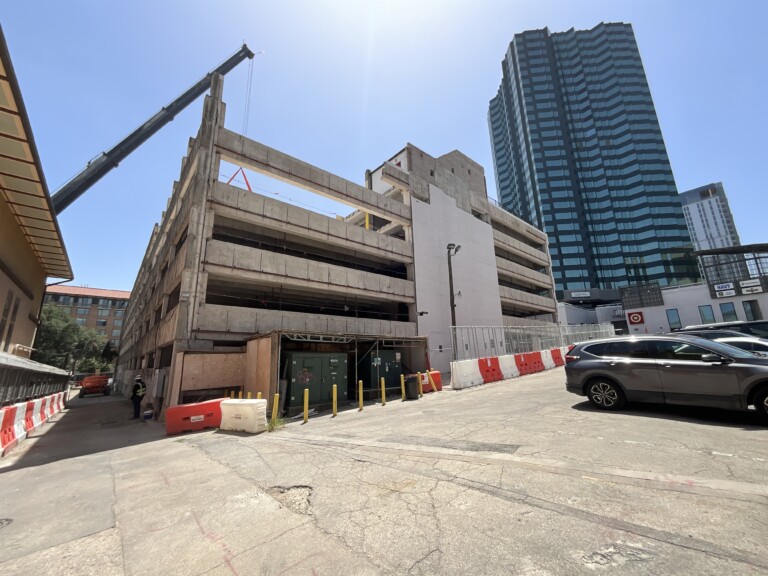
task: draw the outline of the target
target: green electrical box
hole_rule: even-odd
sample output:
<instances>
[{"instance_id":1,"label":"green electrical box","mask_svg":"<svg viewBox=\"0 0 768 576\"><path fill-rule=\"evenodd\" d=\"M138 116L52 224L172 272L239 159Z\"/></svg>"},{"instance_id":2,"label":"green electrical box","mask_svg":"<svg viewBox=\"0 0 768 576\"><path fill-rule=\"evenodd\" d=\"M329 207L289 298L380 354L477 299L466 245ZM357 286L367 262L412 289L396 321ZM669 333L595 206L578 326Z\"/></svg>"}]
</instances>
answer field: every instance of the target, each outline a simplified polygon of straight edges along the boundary
<instances>
[{"instance_id":1,"label":"green electrical box","mask_svg":"<svg viewBox=\"0 0 768 576\"><path fill-rule=\"evenodd\" d=\"M380 389L380 378L385 378L385 388L400 388L400 377L402 373L401 353L390 350L372 350L369 355L360 362L359 369L359 378L363 380L365 389Z\"/></svg>"},{"instance_id":2,"label":"green electrical box","mask_svg":"<svg viewBox=\"0 0 768 576\"><path fill-rule=\"evenodd\" d=\"M285 407L292 413L303 408L303 400L304 388L309 389L309 405L315 407L331 406L332 402L332 385L337 384L337 403L347 401L347 355L343 353L289 352L286 356L286 378L288 382Z\"/></svg>"}]
</instances>

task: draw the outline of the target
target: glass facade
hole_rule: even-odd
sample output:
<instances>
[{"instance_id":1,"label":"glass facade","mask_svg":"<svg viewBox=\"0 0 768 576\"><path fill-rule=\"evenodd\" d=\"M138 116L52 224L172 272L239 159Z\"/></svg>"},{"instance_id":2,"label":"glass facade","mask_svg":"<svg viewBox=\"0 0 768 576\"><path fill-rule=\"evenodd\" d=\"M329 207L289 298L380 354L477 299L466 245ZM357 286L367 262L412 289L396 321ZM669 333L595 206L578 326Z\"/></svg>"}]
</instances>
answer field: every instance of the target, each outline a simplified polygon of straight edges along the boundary
<instances>
[{"instance_id":1,"label":"glass facade","mask_svg":"<svg viewBox=\"0 0 768 576\"><path fill-rule=\"evenodd\" d=\"M596 288L611 289L654 281L664 286L700 281L696 260L689 254L691 243L651 95L631 26L623 23L607 23L586 31L574 31L552 34L546 29L516 34L502 63L503 79L497 95L490 103L488 116L499 202L509 210L547 233L558 295L563 291Z\"/></svg>"}]
</instances>

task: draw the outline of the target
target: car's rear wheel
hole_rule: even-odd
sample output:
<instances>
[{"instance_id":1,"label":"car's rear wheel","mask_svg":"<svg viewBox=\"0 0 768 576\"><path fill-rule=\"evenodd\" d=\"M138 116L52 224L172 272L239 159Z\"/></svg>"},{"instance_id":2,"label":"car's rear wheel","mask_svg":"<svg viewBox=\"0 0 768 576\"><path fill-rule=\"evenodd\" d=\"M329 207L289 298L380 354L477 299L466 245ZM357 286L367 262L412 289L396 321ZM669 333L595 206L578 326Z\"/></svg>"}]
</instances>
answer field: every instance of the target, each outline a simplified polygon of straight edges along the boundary
<instances>
[{"instance_id":1,"label":"car's rear wheel","mask_svg":"<svg viewBox=\"0 0 768 576\"><path fill-rule=\"evenodd\" d=\"M80 398L84 398L86 394L84 390L82 388L78 394L79 399Z\"/></svg>"},{"instance_id":2,"label":"car's rear wheel","mask_svg":"<svg viewBox=\"0 0 768 576\"><path fill-rule=\"evenodd\" d=\"M758 413L764 421L768 421L768 388L764 388L756 393L754 400L754 405Z\"/></svg>"},{"instance_id":3,"label":"car's rear wheel","mask_svg":"<svg viewBox=\"0 0 768 576\"><path fill-rule=\"evenodd\" d=\"M587 396L591 404L603 410L619 410L625 405L626 401L623 391L615 384L607 380L592 380L587 387Z\"/></svg>"}]
</instances>

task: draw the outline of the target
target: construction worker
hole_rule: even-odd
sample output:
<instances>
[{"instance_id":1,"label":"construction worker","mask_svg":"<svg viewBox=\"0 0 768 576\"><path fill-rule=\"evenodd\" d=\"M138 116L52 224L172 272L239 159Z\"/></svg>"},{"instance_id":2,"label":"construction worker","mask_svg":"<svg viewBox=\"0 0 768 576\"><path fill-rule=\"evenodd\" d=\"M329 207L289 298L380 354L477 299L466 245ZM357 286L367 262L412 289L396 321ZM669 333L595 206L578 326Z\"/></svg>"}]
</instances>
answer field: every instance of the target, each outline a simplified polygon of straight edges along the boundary
<instances>
[{"instance_id":1,"label":"construction worker","mask_svg":"<svg viewBox=\"0 0 768 576\"><path fill-rule=\"evenodd\" d=\"M134 384L132 391L131 399L133 403L133 415L132 419L140 419L140 411L141 403L146 392L146 387L141 377L137 375L134 380Z\"/></svg>"}]
</instances>

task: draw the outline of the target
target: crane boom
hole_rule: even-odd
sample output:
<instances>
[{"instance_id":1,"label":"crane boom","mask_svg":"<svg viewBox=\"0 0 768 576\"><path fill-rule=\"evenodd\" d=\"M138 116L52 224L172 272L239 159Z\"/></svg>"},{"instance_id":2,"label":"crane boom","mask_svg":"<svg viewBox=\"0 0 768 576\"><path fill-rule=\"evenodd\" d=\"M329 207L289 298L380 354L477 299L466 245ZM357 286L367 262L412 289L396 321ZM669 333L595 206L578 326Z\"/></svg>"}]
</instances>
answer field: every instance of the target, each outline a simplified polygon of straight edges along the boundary
<instances>
[{"instance_id":1,"label":"crane boom","mask_svg":"<svg viewBox=\"0 0 768 576\"><path fill-rule=\"evenodd\" d=\"M80 172L58 190L52 197L54 211L58 215L80 196L165 125L174 119L174 117L207 90L214 74L225 75L246 58L250 59L254 57L254 53L244 43L239 50L218 67L212 71L181 95L109 150L99 155Z\"/></svg>"}]
</instances>

